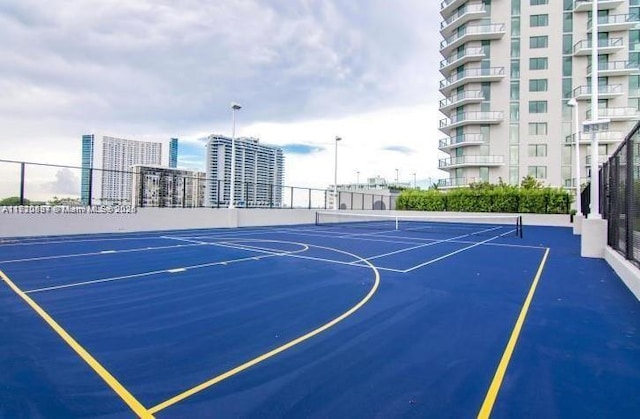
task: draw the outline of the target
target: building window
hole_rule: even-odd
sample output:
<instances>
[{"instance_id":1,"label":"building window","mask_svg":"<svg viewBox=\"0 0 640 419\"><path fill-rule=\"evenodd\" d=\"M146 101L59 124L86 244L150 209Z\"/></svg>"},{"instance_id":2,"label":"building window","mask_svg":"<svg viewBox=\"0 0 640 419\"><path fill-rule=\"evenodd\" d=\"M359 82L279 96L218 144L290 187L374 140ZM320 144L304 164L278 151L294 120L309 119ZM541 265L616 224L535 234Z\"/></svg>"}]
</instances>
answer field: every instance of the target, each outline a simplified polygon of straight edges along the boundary
<instances>
[{"instance_id":1,"label":"building window","mask_svg":"<svg viewBox=\"0 0 640 419\"><path fill-rule=\"evenodd\" d=\"M529 123L528 126L528 131L529 135L547 135L548 133L548 126L546 122L537 122L535 123Z\"/></svg>"},{"instance_id":2,"label":"building window","mask_svg":"<svg viewBox=\"0 0 640 419\"><path fill-rule=\"evenodd\" d=\"M546 179L547 175L547 167L545 166L528 166L528 175L533 177L537 179Z\"/></svg>"},{"instance_id":3,"label":"building window","mask_svg":"<svg viewBox=\"0 0 640 419\"><path fill-rule=\"evenodd\" d=\"M548 0L530 0L530 4L531 6L540 5L544 5L548 4Z\"/></svg>"},{"instance_id":4,"label":"building window","mask_svg":"<svg viewBox=\"0 0 640 419\"><path fill-rule=\"evenodd\" d=\"M548 87L548 83L547 79L532 79L530 80L529 81L529 91L532 92L542 92L547 91Z\"/></svg>"},{"instance_id":5,"label":"building window","mask_svg":"<svg viewBox=\"0 0 640 419\"><path fill-rule=\"evenodd\" d=\"M529 61L529 66L530 70L543 70L548 68L548 58L546 57L537 57L535 58L530 58Z\"/></svg>"},{"instance_id":6,"label":"building window","mask_svg":"<svg viewBox=\"0 0 640 419\"><path fill-rule=\"evenodd\" d=\"M519 79L520 77L520 61L516 59L517 60L511 60L511 64L510 73L512 79Z\"/></svg>"},{"instance_id":7,"label":"building window","mask_svg":"<svg viewBox=\"0 0 640 419\"><path fill-rule=\"evenodd\" d=\"M531 15L530 18L530 27L543 27L548 26L548 14L541 14L539 15Z\"/></svg>"},{"instance_id":8,"label":"building window","mask_svg":"<svg viewBox=\"0 0 640 419\"><path fill-rule=\"evenodd\" d=\"M533 114L534 113L547 113L547 101L529 101L529 113Z\"/></svg>"},{"instance_id":9,"label":"building window","mask_svg":"<svg viewBox=\"0 0 640 419\"><path fill-rule=\"evenodd\" d=\"M544 35L546 36L533 36L529 38L530 44L530 49L547 48L548 46L548 36Z\"/></svg>"},{"instance_id":10,"label":"building window","mask_svg":"<svg viewBox=\"0 0 640 419\"><path fill-rule=\"evenodd\" d=\"M546 157L547 155L547 145L545 144L532 144L528 145L528 156L531 157Z\"/></svg>"}]
</instances>

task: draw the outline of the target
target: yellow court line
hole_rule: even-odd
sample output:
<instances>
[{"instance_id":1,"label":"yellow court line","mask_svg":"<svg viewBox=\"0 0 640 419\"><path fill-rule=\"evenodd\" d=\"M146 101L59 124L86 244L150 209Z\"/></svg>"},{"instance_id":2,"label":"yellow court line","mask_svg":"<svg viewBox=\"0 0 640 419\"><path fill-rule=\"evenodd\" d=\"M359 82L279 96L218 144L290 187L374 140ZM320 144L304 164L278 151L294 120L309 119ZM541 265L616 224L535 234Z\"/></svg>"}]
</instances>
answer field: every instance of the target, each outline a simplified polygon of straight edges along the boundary
<instances>
[{"instance_id":1,"label":"yellow court line","mask_svg":"<svg viewBox=\"0 0 640 419\"><path fill-rule=\"evenodd\" d=\"M547 247L527 296L521 310L495 374L478 415L478 419L484 419L489 418L503 380L512 355L516 345L523 325L543 270L550 251Z\"/></svg>"},{"instance_id":2,"label":"yellow court line","mask_svg":"<svg viewBox=\"0 0 640 419\"><path fill-rule=\"evenodd\" d=\"M380 282L380 275L376 267L367 260L353 254L336 249L320 246L313 246L313 247L329 249L355 257L359 259L371 267L375 274L375 279L374 284L369 292L363 299L350 309L338 317L306 334L234 368L175 396L149 409L150 413L154 414L183 400L222 381L274 356L319 334L332 327L357 311L371 299L377 290Z\"/></svg>"},{"instance_id":3,"label":"yellow court line","mask_svg":"<svg viewBox=\"0 0 640 419\"><path fill-rule=\"evenodd\" d=\"M32 299L13 283L5 273L0 270L0 278L42 318L90 367L113 389L134 412L141 418L153 418L153 414L148 411L129 391L86 350L64 329L43 309Z\"/></svg>"}]
</instances>

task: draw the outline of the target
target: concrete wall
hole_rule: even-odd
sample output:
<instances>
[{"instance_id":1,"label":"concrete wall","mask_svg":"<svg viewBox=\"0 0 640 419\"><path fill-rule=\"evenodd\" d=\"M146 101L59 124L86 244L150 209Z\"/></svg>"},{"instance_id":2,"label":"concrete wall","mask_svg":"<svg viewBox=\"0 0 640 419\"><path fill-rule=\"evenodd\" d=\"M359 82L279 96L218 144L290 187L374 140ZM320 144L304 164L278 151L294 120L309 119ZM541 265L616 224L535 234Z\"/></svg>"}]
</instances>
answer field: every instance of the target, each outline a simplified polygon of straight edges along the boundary
<instances>
[{"instance_id":1,"label":"concrete wall","mask_svg":"<svg viewBox=\"0 0 640 419\"><path fill-rule=\"evenodd\" d=\"M309 224L314 223L316 210L298 209L230 209L194 208L189 209L175 208L139 208L135 214L57 214L53 213L31 214L0 213L0 237L9 237L123 232L207 228L228 228L254 226ZM549 215L527 214L523 216L523 225L545 225L570 227L569 215ZM486 213L475 214L429 213L414 211L369 211L373 214L424 215L456 216L472 215L487 216Z\"/></svg>"}]
</instances>

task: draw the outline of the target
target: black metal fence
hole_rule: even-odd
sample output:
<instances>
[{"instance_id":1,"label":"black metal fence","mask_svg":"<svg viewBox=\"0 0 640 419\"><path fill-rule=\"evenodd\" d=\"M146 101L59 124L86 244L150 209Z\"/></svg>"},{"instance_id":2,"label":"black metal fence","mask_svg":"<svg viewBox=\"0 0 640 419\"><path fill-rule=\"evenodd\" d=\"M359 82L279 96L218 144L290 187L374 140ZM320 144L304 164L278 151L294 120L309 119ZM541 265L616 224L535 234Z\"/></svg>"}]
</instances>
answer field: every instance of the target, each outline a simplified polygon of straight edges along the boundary
<instances>
[{"instance_id":1,"label":"black metal fence","mask_svg":"<svg viewBox=\"0 0 640 419\"><path fill-rule=\"evenodd\" d=\"M339 190L336 196L332 190L281 185L263 182L236 182L232 185L229 180L207 178L203 173L151 166L134 166L132 170L126 171L111 170L7 160L0 160L0 205L35 205L39 204L60 205L129 205L137 207L154 207L195 208L199 207L222 208L230 205L232 187L234 207L243 208L286 208L362 210L386 210L395 209L395 195L383 192L377 193Z\"/></svg>"},{"instance_id":2,"label":"black metal fence","mask_svg":"<svg viewBox=\"0 0 640 419\"><path fill-rule=\"evenodd\" d=\"M600 172L601 186L601 207L603 215L608 220L608 245L617 250L629 260L640 266L640 121L631 131L620 146L603 166Z\"/></svg>"}]
</instances>

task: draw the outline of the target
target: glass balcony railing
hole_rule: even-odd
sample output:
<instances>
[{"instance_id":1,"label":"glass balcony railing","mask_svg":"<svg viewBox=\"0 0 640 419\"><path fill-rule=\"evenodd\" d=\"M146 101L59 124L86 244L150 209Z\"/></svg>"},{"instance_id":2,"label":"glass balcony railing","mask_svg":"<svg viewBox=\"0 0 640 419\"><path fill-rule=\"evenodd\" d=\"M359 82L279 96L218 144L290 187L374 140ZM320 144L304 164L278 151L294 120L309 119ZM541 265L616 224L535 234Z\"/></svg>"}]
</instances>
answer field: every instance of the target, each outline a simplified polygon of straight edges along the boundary
<instances>
[{"instance_id":1,"label":"glass balcony railing","mask_svg":"<svg viewBox=\"0 0 640 419\"><path fill-rule=\"evenodd\" d=\"M443 69L452 65L470 61L473 59L480 60L485 56L485 49L481 47L470 47L458 52L456 52L450 55L445 59L440 62L440 68Z\"/></svg>"},{"instance_id":2,"label":"glass balcony railing","mask_svg":"<svg viewBox=\"0 0 640 419\"><path fill-rule=\"evenodd\" d=\"M599 53L610 53L614 50L622 49L624 47L623 38L612 38L610 39L598 39L598 49ZM591 38L586 40L582 40L574 44L573 49L573 53L577 55L585 55L591 52L592 45Z\"/></svg>"},{"instance_id":3,"label":"glass balcony railing","mask_svg":"<svg viewBox=\"0 0 640 419\"><path fill-rule=\"evenodd\" d=\"M454 113L448 118L440 120L440 129L446 128L450 128L455 125L470 124L476 123L479 124L500 123L504 120L504 116L503 112L497 111L489 111L485 112L481 111L471 112Z\"/></svg>"},{"instance_id":4,"label":"glass balcony railing","mask_svg":"<svg viewBox=\"0 0 640 419\"><path fill-rule=\"evenodd\" d=\"M465 37L478 37L478 39L491 39L495 36L501 36L506 33L505 24L486 24L484 25L478 25L468 26L442 41L440 44L440 49L453 48L455 44L458 44L458 41L463 41Z\"/></svg>"},{"instance_id":5,"label":"glass balcony railing","mask_svg":"<svg viewBox=\"0 0 640 419\"><path fill-rule=\"evenodd\" d=\"M443 149L452 148L457 146L472 145L480 145L485 142L483 134L477 133L470 133L453 137L449 137L439 140L439 149Z\"/></svg>"},{"instance_id":6,"label":"glass balcony railing","mask_svg":"<svg viewBox=\"0 0 640 419\"><path fill-rule=\"evenodd\" d=\"M443 110L452 107L460 105L461 103L474 102L482 101L484 97L482 91L478 90L465 90L465 91L452 95L440 101L439 106L440 110Z\"/></svg>"},{"instance_id":7,"label":"glass balcony railing","mask_svg":"<svg viewBox=\"0 0 640 419\"><path fill-rule=\"evenodd\" d=\"M459 72L445 79L440 81L440 89L452 88L462 83L463 81L468 80L469 82L477 80L478 81L484 81L499 80L505 77L505 71L504 67L492 67L490 68L481 68L467 69Z\"/></svg>"},{"instance_id":8,"label":"glass balcony railing","mask_svg":"<svg viewBox=\"0 0 640 419\"><path fill-rule=\"evenodd\" d=\"M483 182L482 178L474 177L469 178L463 177L455 178L439 179L437 184L439 188L444 188L465 187L471 185L471 184Z\"/></svg>"},{"instance_id":9,"label":"glass balcony railing","mask_svg":"<svg viewBox=\"0 0 640 419\"><path fill-rule=\"evenodd\" d=\"M495 155L491 156L483 156L473 155L471 156L459 156L442 159L440 159L438 167L441 169L463 166L499 166L504 164L504 156Z\"/></svg>"},{"instance_id":10,"label":"glass balcony railing","mask_svg":"<svg viewBox=\"0 0 640 419\"><path fill-rule=\"evenodd\" d=\"M640 73L640 64L636 62L630 61L612 61L608 62L602 62L598 63L598 70L602 76L608 75L619 74L627 74ZM591 75L592 69L592 65L588 63L587 68L587 75Z\"/></svg>"}]
</instances>

